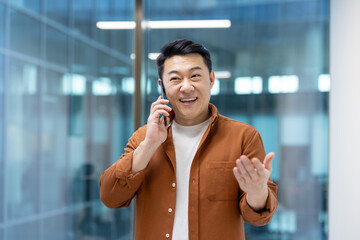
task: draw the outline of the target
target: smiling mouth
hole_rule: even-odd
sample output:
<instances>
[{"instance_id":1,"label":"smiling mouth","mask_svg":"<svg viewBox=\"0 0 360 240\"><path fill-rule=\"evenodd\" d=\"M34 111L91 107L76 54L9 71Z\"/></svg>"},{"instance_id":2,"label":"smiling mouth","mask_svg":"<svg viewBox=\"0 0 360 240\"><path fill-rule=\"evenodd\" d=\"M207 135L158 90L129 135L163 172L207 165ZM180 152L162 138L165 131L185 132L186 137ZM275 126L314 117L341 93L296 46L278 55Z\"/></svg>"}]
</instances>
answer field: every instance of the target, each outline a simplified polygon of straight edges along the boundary
<instances>
[{"instance_id":1,"label":"smiling mouth","mask_svg":"<svg viewBox=\"0 0 360 240\"><path fill-rule=\"evenodd\" d=\"M185 103L189 103L194 102L199 98L196 97L194 98L190 98L184 99L186 98L180 99L179 98L180 102Z\"/></svg>"}]
</instances>

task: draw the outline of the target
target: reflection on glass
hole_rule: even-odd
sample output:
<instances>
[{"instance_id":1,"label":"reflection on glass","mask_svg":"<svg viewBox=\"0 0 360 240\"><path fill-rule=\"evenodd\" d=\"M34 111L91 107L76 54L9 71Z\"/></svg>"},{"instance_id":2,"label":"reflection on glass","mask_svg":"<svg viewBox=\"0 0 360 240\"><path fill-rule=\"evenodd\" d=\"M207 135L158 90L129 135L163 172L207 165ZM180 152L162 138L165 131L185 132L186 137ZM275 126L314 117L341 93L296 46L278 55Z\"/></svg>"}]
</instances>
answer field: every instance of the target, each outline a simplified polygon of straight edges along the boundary
<instances>
[{"instance_id":1,"label":"reflection on glass","mask_svg":"<svg viewBox=\"0 0 360 240\"><path fill-rule=\"evenodd\" d=\"M111 56L101 51L98 51L98 59L97 70L96 75L100 77L106 77L111 78L113 73L113 69L115 66L115 59Z\"/></svg>"},{"instance_id":2,"label":"reflection on glass","mask_svg":"<svg viewBox=\"0 0 360 240\"><path fill-rule=\"evenodd\" d=\"M66 205L66 193L69 188L69 182L66 180L67 176L67 171L66 152L62 150L66 148L67 132L67 120L66 116L67 110L67 101L66 97L61 90L63 74L48 70L41 84L42 86L42 95L41 110L42 114L41 137L41 168L43 171L41 175L42 193L42 203L41 207L43 211L55 210Z\"/></svg>"},{"instance_id":3,"label":"reflection on glass","mask_svg":"<svg viewBox=\"0 0 360 240\"><path fill-rule=\"evenodd\" d=\"M74 56L74 63L71 67L71 68L74 73L83 74L91 74L95 73L96 69L97 59L97 51L86 43L76 40L75 39Z\"/></svg>"},{"instance_id":4,"label":"reflection on glass","mask_svg":"<svg viewBox=\"0 0 360 240\"><path fill-rule=\"evenodd\" d=\"M66 66L68 62L68 44L67 37L65 34L55 30L55 29L48 27L46 29L46 60L50 62L58 64L64 66Z\"/></svg>"},{"instance_id":5,"label":"reflection on glass","mask_svg":"<svg viewBox=\"0 0 360 240\"><path fill-rule=\"evenodd\" d=\"M111 19L117 14L115 8L128 19L133 20L134 1L99 1L37 0L23 1L0 1L0 32L4 32L6 25L9 32L0 35L0 125L4 126L0 131L0 203L0 239L12 240L17 239L101 239L105 240L130 239L131 233L131 213L130 208L118 210L108 209L100 202L98 187L100 174L119 158L132 132L132 95L124 93L121 89L122 78L132 76L132 62L129 56L133 51L133 32L118 33L119 38L114 38L116 32L108 31L105 38L96 36L95 16L104 19ZM9 46L5 46L5 38L9 38ZM101 6L97 11L94 4Z\"/></svg>"},{"instance_id":6,"label":"reflection on glass","mask_svg":"<svg viewBox=\"0 0 360 240\"><path fill-rule=\"evenodd\" d=\"M5 42L5 37L7 35L2 33L5 33L5 9L3 4L1 2L0 4L0 31L2 34L0 34L0 47L2 47L3 46Z\"/></svg>"},{"instance_id":7,"label":"reflection on glass","mask_svg":"<svg viewBox=\"0 0 360 240\"><path fill-rule=\"evenodd\" d=\"M47 217L47 218L41 221L42 226L41 230L42 229L41 235L43 239L61 240L68 239L75 239L71 233L72 232L65 230L68 228L67 225L68 223L66 218L66 214L62 213L64 214L60 214L53 216Z\"/></svg>"},{"instance_id":8,"label":"reflection on glass","mask_svg":"<svg viewBox=\"0 0 360 240\"><path fill-rule=\"evenodd\" d=\"M11 49L20 53L29 55L35 57L40 58L40 23L34 19L28 16L22 14L17 11L10 9L10 47Z\"/></svg>"},{"instance_id":9,"label":"reflection on glass","mask_svg":"<svg viewBox=\"0 0 360 240\"><path fill-rule=\"evenodd\" d=\"M92 23L93 7L93 1L91 0L84 0L80 1L71 1L72 5L72 13L74 20L74 28L82 34L86 35L86 36L90 37L92 36L92 32L91 31L93 27L92 28L93 21Z\"/></svg>"},{"instance_id":10,"label":"reflection on glass","mask_svg":"<svg viewBox=\"0 0 360 240\"><path fill-rule=\"evenodd\" d=\"M228 77L219 79L219 94L212 94L211 102L217 106L221 114L252 125L260 132L267 152L273 151L277 154L273 164L272 179L279 185L279 207L270 224L263 227L245 226L247 239L314 239L318 240L327 239L327 195L328 173L328 97L327 92L330 87L328 74L329 66L327 58L329 50L329 0L304 1L297 1L214 1L198 0L191 4L186 1L176 1L170 6L162 0L146 0L145 5L145 19L149 21L166 20L230 19L232 24L230 29L192 29L174 30L170 29L146 31L146 53L156 53L167 42L181 38L187 38L204 44L212 55L214 71L229 72ZM158 79L155 60L146 59L147 86L151 89L146 100L147 105L146 109L150 109L150 104L159 96L155 86ZM176 12L169 9L177 8ZM214 91L218 90L216 85Z\"/></svg>"},{"instance_id":11,"label":"reflection on glass","mask_svg":"<svg viewBox=\"0 0 360 240\"><path fill-rule=\"evenodd\" d=\"M21 0L11 0L11 4L13 4L19 7L39 13L41 8L40 5L41 0L25 0L27 1Z\"/></svg>"},{"instance_id":12,"label":"reflection on glass","mask_svg":"<svg viewBox=\"0 0 360 240\"><path fill-rule=\"evenodd\" d=\"M4 110L4 79L4 59L2 54L0 54L0 106L0 126L5 126L4 125L4 121L5 117ZM0 127L0 182L4 183L4 150L4 137L3 139L4 133L4 128ZM4 218L4 203L3 205L4 198L0 197L0 223L2 223ZM0 184L0 196L5 196L4 195L4 184Z\"/></svg>"},{"instance_id":13,"label":"reflection on glass","mask_svg":"<svg viewBox=\"0 0 360 240\"><path fill-rule=\"evenodd\" d=\"M39 174L38 163L38 145L39 114L37 92L37 82L39 79L38 68L33 65L14 60L10 61L9 77L6 82L7 88L5 95L7 114L5 126L5 138L7 149L5 157L7 159L5 181L7 185L5 195L7 211L7 219L16 219L39 212L39 193L38 178Z\"/></svg>"},{"instance_id":14,"label":"reflection on glass","mask_svg":"<svg viewBox=\"0 0 360 240\"><path fill-rule=\"evenodd\" d=\"M45 15L49 18L58 22L64 25L68 25L69 20L68 19L69 8L69 4L68 0L45 0Z\"/></svg>"},{"instance_id":15,"label":"reflection on glass","mask_svg":"<svg viewBox=\"0 0 360 240\"><path fill-rule=\"evenodd\" d=\"M6 240L19 239L23 239L36 240L40 239L39 228L39 221L33 221L29 222L18 224L14 226L9 227L6 229L5 238Z\"/></svg>"},{"instance_id":16,"label":"reflection on glass","mask_svg":"<svg viewBox=\"0 0 360 240\"><path fill-rule=\"evenodd\" d=\"M109 21L114 20L113 17L114 14L112 2L111 0L96 0L96 4L95 8L96 14L95 13L96 21L96 22L101 21ZM96 36L97 40L107 46L110 46L111 42L111 31L103 31L93 26L93 28L96 32Z\"/></svg>"},{"instance_id":17,"label":"reflection on glass","mask_svg":"<svg viewBox=\"0 0 360 240\"><path fill-rule=\"evenodd\" d=\"M134 51L133 34L133 30L124 30L120 31L111 31L111 47L119 52L123 53L124 55L129 57L130 61L130 56ZM114 20L119 21L133 21L134 17L135 1L114 1L113 8ZM103 20L102 18L98 20Z\"/></svg>"}]
</instances>

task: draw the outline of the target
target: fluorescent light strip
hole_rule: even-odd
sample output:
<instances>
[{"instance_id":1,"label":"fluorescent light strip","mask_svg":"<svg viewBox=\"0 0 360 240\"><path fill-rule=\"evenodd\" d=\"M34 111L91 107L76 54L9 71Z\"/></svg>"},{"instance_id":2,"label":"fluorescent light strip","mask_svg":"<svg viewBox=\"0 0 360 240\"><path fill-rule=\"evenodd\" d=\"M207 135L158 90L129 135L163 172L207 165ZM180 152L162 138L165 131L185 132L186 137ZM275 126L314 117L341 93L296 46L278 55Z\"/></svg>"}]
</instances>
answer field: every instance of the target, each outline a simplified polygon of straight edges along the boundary
<instances>
[{"instance_id":1,"label":"fluorescent light strip","mask_svg":"<svg viewBox=\"0 0 360 240\"><path fill-rule=\"evenodd\" d=\"M318 81L318 90L321 92L329 92L331 87L330 75L328 74L321 74L320 76L319 74Z\"/></svg>"},{"instance_id":2,"label":"fluorescent light strip","mask_svg":"<svg viewBox=\"0 0 360 240\"><path fill-rule=\"evenodd\" d=\"M116 29L124 29L122 30L129 29L135 29L136 24L135 23L134 21L100 21L96 23L97 28L105 30Z\"/></svg>"},{"instance_id":3,"label":"fluorescent light strip","mask_svg":"<svg viewBox=\"0 0 360 240\"><path fill-rule=\"evenodd\" d=\"M143 28L156 29L180 29L213 28L231 28L231 21L229 20L173 20L171 21L149 21L143 22ZM100 21L95 24L100 29L108 30L112 29L114 30L117 29L134 29L137 24L133 21Z\"/></svg>"},{"instance_id":4,"label":"fluorescent light strip","mask_svg":"<svg viewBox=\"0 0 360 240\"><path fill-rule=\"evenodd\" d=\"M215 71L214 74L215 72L215 76L218 80L219 79L231 78L231 72L229 71Z\"/></svg>"},{"instance_id":5,"label":"fluorescent light strip","mask_svg":"<svg viewBox=\"0 0 360 240\"><path fill-rule=\"evenodd\" d=\"M157 58L160 54L161 53L149 53L148 56L149 59L152 60L156 60ZM136 57L134 53L131 53L130 57L133 61Z\"/></svg>"},{"instance_id":6,"label":"fluorescent light strip","mask_svg":"<svg viewBox=\"0 0 360 240\"><path fill-rule=\"evenodd\" d=\"M181 29L206 28L230 28L231 24L230 20L184 20L180 21L151 21L147 22L147 27L151 29Z\"/></svg>"},{"instance_id":7,"label":"fluorescent light strip","mask_svg":"<svg viewBox=\"0 0 360 240\"><path fill-rule=\"evenodd\" d=\"M298 76L294 75L285 75L283 76L270 76L268 82L268 89L270 93L294 93L298 91L299 87L299 80Z\"/></svg>"},{"instance_id":8,"label":"fluorescent light strip","mask_svg":"<svg viewBox=\"0 0 360 240\"><path fill-rule=\"evenodd\" d=\"M235 84L234 89L236 94L258 94L262 93L263 90L262 85L263 80L262 79L260 76L255 76L253 77L239 77L235 79Z\"/></svg>"}]
</instances>

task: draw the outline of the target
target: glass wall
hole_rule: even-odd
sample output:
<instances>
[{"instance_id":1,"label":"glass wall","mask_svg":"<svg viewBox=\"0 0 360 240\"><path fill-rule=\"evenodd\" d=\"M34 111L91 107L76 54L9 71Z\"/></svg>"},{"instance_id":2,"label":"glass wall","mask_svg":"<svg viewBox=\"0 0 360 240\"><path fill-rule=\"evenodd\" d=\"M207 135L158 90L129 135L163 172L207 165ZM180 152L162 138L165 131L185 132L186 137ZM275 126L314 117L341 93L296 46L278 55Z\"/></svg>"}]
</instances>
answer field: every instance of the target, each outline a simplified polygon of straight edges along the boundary
<instances>
[{"instance_id":1,"label":"glass wall","mask_svg":"<svg viewBox=\"0 0 360 240\"><path fill-rule=\"evenodd\" d=\"M202 20L229 19L232 27L223 29L152 29L146 31L145 41L146 57L150 53L157 53L164 44L175 39L186 38L202 43L211 52L216 79L212 94L211 102L216 105L220 113L226 116L253 125L261 133L267 153L274 150L276 158L273 162L272 178L279 188L278 196L279 206L270 224L262 227L245 226L247 239L312 239L316 240L327 239L327 223L328 145L328 117L329 65L329 0L260 0L254 1L194 0L176 1L171 3L161 0L147 0L145 6L145 18L149 21L174 20ZM160 92L157 83L158 76L155 61L147 57L146 64L147 94L146 109L150 109L150 104L158 97Z\"/></svg>"},{"instance_id":2,"label":"glass wall","mask_svg":"<svg viewBox=\"0 0 360 240\"><path fill-rule=\"evenodd\" d=\"M0 239L8 240L25 239L131 239L131 219L130 208L116 210L108 209L100 202L98 187L100 174L119 158L132 132L132 93L127 86L133 86L132 71L133 65L130 55L133 51L133 31L105 31L97 29L96 21L111 20L121 15L124 20L133 20L134 4L130 1L71 1L67 0L55 1L42 0L20 1L0 1L0 73Z\"/></svg>"}]
</instances>

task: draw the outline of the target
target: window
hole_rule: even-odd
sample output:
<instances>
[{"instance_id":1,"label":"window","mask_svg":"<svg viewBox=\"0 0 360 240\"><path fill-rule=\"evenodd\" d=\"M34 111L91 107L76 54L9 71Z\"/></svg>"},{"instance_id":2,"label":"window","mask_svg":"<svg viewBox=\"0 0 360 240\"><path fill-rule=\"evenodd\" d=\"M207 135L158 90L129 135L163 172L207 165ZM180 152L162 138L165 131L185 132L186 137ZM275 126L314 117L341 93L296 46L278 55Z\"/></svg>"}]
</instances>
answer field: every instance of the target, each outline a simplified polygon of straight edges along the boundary
<instances>
[{"instance_id":1,"label":"window","mask_svg":"<svg viewBox=\"0 0 360 240\"><path fill-rule=\"evenodd\" d=\"M169 20L230 19L231 28L215 29L148 29L146 33L146 54L157 52L166 43L176 39L187 38L204 44L212 55L214 71L226 71L230 73L228 78L219 80L221 88L218 95L213 94L210 101L216 105L221 114L252 125L260 132L267 152L274 151L276 155L273 165L272 179L277 183L280 190L278 194L279 207L270 224L263 227L256 227L246 224L246 235L248 239L327 239L327 229L328 139L328 80L329 63L326 57L329 51L328 38L329 2L325 0L307 1L214 1L198 0L177 2L176 12L170 10L174 7L161 0L147 0L145 6L145 17L147 21ZM146 69L148 85L153 85L158 79L155 61L146 58ZM150 105L158 96L158 91L150 91L146 98L148 106L144 109L150 109Z\"/></svg>"}]
</instances>

